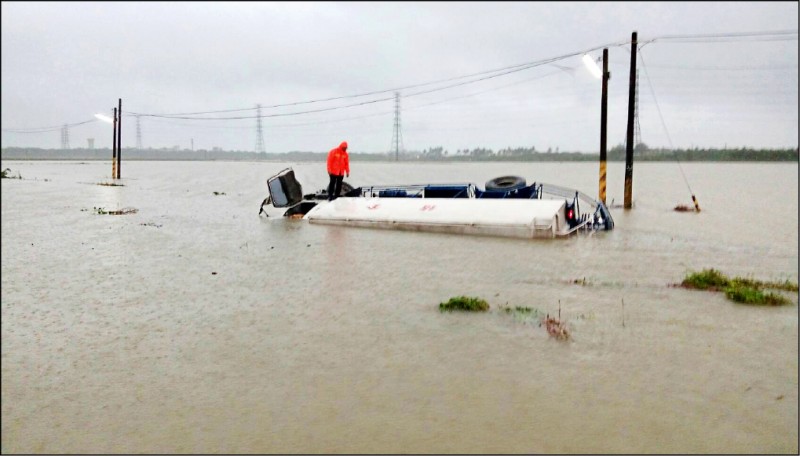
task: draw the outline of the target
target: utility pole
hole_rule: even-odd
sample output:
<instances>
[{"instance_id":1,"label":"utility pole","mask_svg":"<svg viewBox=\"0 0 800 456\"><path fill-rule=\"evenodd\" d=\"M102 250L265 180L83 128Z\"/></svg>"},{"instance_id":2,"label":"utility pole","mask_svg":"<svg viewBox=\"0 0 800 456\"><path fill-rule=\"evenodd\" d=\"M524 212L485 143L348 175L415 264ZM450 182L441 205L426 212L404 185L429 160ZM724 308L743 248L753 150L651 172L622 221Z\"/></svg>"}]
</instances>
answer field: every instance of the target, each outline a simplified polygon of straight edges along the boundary
<instances>
[{"instance_id":1,"label":"utility pole","mask_svg":"<svg viewBox=\"0 0 800 456\"><path fill-rule=\"evenodd\" d=\"M121 97L118 101L118 113L119 117L117 125L118 132L117 135L117 166L116 173L117 173L116 177L117 179L121 178L121 130L122 104Z\"/></svg>"},{"instance_id":2,"label":"utility pole","mask_svg":"<svg viewBox=\"0 0 800 456\"><path fill-rule=\"evenodd\" d=\"M399 151L401 147L402 142L402 138L400 116L400 96L399 92L395 92L395 107L394 128L393 132L392 143L395 153L395 160L399 162Z\"/></svg>"},{"instance_id":3,"label":"utility pole","mask_svg":"<svg viewBox=\"0 0 800 456\"><path fill-rule=\"evenodd\" d=\"M113 109L113 127L112 150L112 179L115 179L117 175L117 119L118 115L116 106Z\"/></svg>"},{"instance_id":4,"label":"utility pole","mask_svg":"<svg viewBox=\"0 0 800 456\"><path fill-rule=\"evenodd\" d=\"M607 166L606 162L607 158L607 112L608 90L608 81L610 77L608 70L608 49L604 47L603 52L602 88L601 103L601 121L600 144L600 169L599 192L599 198L602 203L606 205L606 188Z\"/></svg>"},{"instance_id":5,"label":"utility pole","mask_svg":"<svg viewBox=\"0 0 800 456\"><path fill-rule=\"evenodd\" d=\"M636 101L635 91L636 85L636 75L637 31L632 32L631 49L631 57L629 87L628 121L627 125L626 146L626 162L625 175L624 198L624 209L631 209L632 205L632 190L633 168L634 136L634 117Z\"/></svg>"}]
</instances>

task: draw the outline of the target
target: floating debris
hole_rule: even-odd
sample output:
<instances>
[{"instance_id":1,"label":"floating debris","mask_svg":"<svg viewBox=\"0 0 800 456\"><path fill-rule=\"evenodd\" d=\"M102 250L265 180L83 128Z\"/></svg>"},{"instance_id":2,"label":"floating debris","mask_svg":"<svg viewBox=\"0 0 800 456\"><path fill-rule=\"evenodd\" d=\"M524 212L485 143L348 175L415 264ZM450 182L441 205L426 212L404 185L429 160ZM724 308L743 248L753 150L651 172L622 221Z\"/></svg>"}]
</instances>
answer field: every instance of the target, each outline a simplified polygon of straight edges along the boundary
<instances>
[{"instance_id":1,"label":"floating debris","mask_svg":"<svg viewBox=\"0 0 800 456\"><path fill-rule=\"evenodd\" d=\"M22 179L20 174L18 170L16 176L10 175L11 169L9 168L4 169L6 170L2 170L2 175L1 173L0 178L17 179Z\"/></svg>"},{"instance_id":2,"label":"floating debris","mask_svg":"<svg viewBox=\"0 0 800 456\"><path fill-rule=\"evenodd\" d=\"M129 207L117 210L113 210L109 211L106 210L102 207L94 207L94 211L99 215L121 215L134 214L138 212L138 209Z\"/></svg>"},{"instance_id":3,"label":"floating debris","mask_svg":"<svg viewBox=\"0 0 800 456\"><path fill-rule=\"evenodd\" d=\"M566 327L566 322L561 321L561 307L559 299L558 317L557 319L549 316L549 314L547 314L542 322L544 323L547 331L550 336L562 341L567 340L571 337Z\"/></svg>"},{"instance_id":4,"label":"floating debris","mask_svg":"<svg viewBox=\"0 0 800 456\"><path fill-rule=\"evenodd\" d=\"M569 340L570 335L566 327L566 322L563 322L558 319L549 316L549 313L543 321L546 327L548 334L558 340Z\"/></svg>"}]
</instances>

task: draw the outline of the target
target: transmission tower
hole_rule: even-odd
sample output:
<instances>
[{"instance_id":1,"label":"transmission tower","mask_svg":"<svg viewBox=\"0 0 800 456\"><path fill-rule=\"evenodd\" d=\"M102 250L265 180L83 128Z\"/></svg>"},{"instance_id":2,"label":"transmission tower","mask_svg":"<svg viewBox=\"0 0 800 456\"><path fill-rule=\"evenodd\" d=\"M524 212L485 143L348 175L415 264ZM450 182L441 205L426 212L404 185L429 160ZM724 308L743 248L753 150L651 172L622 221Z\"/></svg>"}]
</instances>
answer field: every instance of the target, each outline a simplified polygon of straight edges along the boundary
<instances>
[{"instance_id":1,"label":"transmission tower","mask_svg":"<svg viewBox=\"0 0 800 456\"><path fill-rule=\"evenodd\" d=\"M634 106L634 150L642 142L641 137L640 125L639 120L639 69L636 70L635 81Z\"/></svg>"},{"instance_id":2,"label":"transmission tower","mask_svg":"<svg viewBox=\"0 0 800 456\"><path fill-rule=\"evenodd\" d=\"M141 126L140 123L140 115L136 115L136 147L138 150L142 150Z\"/></svg>"},{"instance_id":3,"label":"transmission tower","mask_svg":"<svg viewBox=\"0 0 800 456\"><path fill-rule=\"evenodd\" d=\"M265 152L263 136L262 124L261 119L261 105L257 103L257 123L256 140L255 153L261 153Z\"/></svg>"},{"instance_id":4,"label":"transmission tower","mask_svg":"<svg viewBox=\"0 0 800 456\"><path fill-rule=\"evenodd\" d=\"M61 130L61 149L69 149L69 134L68 125L64 124Z\"/></svg>"},{"instance_id":5,"label":"transmission tower","mask_svg":"<svg viewBox=\"0 0 800 456\"><path fill-rule=\"evenodd\" d=\"M402 148L402 138L400 116L400 96L399 92L395 92L395 110L394 125L392 141L392 148L394 149L396 161L399 161L399 152Z\"/></svg>"}]
</instances>

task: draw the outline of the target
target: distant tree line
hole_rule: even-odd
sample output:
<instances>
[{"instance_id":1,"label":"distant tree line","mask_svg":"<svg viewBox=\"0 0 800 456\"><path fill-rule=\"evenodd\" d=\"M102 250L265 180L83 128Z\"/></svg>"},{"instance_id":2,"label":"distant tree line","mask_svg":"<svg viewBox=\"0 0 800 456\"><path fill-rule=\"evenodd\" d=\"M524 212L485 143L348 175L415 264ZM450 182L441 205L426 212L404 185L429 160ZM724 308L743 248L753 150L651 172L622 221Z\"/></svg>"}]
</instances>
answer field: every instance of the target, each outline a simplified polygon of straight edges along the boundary
<instances>
[{"instance_id":1,"label":"distant tree line","mask_svg":"<svg viewBox=\"0 0 800 456\"><path fill-rule=\"evenodd\" d=\"M495 151L489 148L459 149L452 153L439 146L418 151L399 151L396 158L403 161L437 161L454 162L477 161L599 161L599 153L565 152L550 148L545 151L539 151L534 147L509 147ZM640 142L634 149L634 160L639 161L799 161L798 149L708 148L677 149L651 148ZM325 161L328 152L294 151L282 153L259 153L239 150L227 151L216 148L212 150L194 150L170 148L122 149L122 160L170 160L183 161L206 160L241 161ZM75 148L71 149L50 149L19 147L8 147L1 150L0 159L9 160L111 160L112 152L110 148L100 149ZM353 161L395 161L395 152L381 153L362 153L354 152L350 154ZM607 150L607 161L626 161L626 149L622 143Z\"/></svg>"}]
</instances>

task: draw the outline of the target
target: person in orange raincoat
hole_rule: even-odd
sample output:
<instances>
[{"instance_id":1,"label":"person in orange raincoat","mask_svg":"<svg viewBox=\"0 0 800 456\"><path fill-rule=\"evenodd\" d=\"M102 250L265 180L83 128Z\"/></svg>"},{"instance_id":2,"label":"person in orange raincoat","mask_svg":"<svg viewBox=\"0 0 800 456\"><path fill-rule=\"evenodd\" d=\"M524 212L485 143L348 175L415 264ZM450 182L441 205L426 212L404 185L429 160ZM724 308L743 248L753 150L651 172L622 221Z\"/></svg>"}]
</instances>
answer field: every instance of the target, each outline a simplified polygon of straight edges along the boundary
<instances>
[{"instance_id":1,"label":"person in orange raincoat","mask_svg":"<svg viewBox=\"0 0 800 456\"><path fill-rule=\"evenodd\" d=\"M336 199L341 191L343 179L345 174L349 177L350 172L349 165L349 156L347 152L348 145L345 140L337 147L330 150L327 159L327 169L330 179L327 190L328 196L328 202Z\"/></svg>"}]
</instances>

